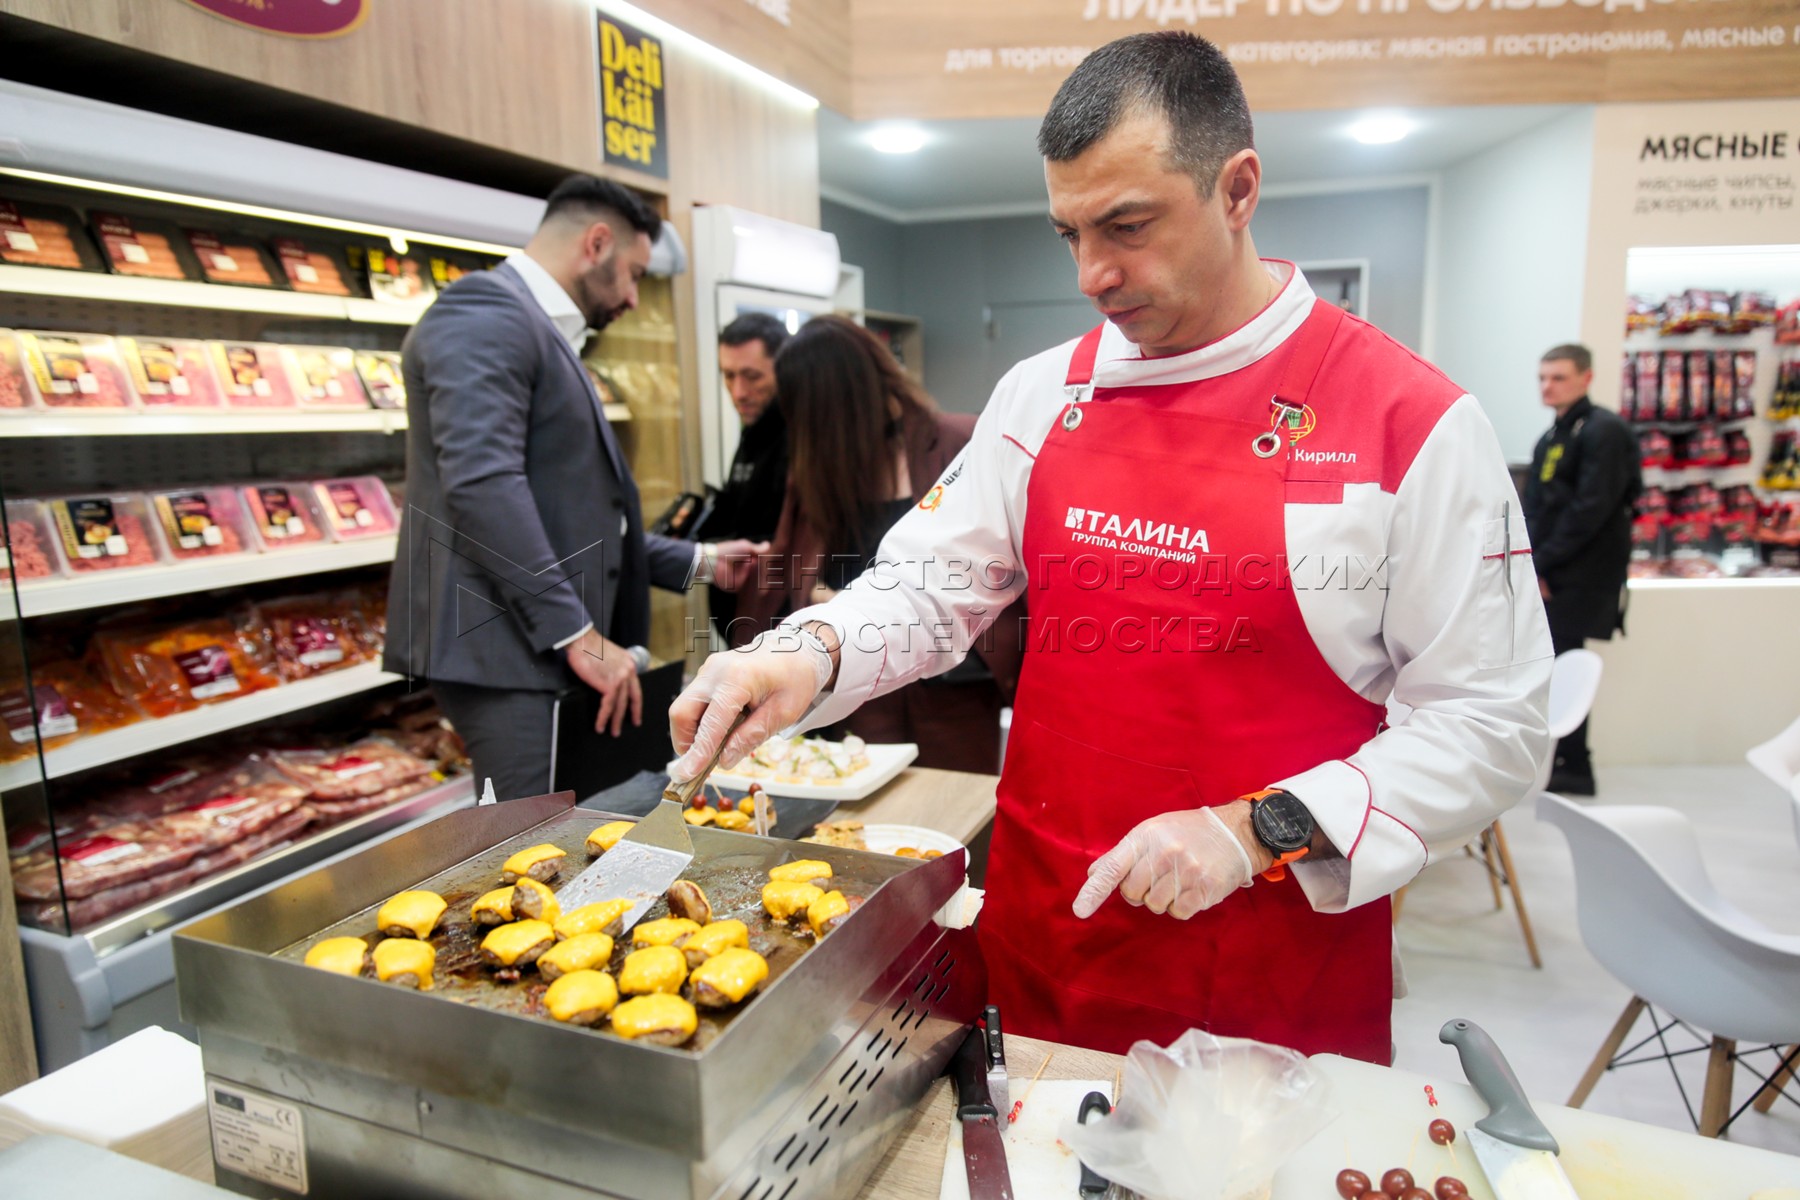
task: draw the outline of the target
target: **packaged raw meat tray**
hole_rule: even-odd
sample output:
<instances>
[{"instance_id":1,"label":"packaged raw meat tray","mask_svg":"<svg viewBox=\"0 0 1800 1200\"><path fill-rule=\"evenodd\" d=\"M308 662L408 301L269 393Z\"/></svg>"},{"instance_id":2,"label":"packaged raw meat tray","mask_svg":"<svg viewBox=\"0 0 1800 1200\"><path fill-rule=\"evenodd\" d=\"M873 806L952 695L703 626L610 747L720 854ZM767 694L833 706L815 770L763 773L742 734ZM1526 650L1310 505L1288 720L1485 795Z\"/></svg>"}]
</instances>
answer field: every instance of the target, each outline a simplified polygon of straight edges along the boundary
<instances>
[{"instance_id":1,"label":"packaged raw meat tray","mask_svg":"<svg viewBox=\"0 0 1800 1200\"><path fill-rule=\"evenodd\" d=\"M357 626L360 619L355 609L333 596L288 597L259 603L255 608L260 621L260 635L272 649L279 674L286 683L355 664L368 657L368 638Z\"/></svg>"},{"instance_id":2,"label":"packaged raw meat tray","mask_svg":"<svg viewBox=\"0 0 1800 1200\"><path fill-rule=\"evenodd\" d=\"M199 340L122 337L115 340L140 403L147 408L221 408L223 399L207 344Z\"/></svg>"},{"instance_id":3,"label":"packaged raw meat tray","mask_svg":"<svg viewBox=\"0 0 1800 1200\"><path fill-rule=\"evenodd\" d=\"M135 395L130 389L112 337L103 335L33 331L20 331L18 337L29 380L42 407L61 409L127 409L136 407Z\"/></svg>"},{"instance_id":4,"label":"packaged raw meat tray","mask_svg":"<svg viewBox=\"0 0 1800 1200\"><path fill-rule=\"evenodd\" d=\"M400 354L388 351L357 351L354 356L356 368L365 388L369 401L375 408L393 410L405 409L406 393L402 372L402 358Z\"/></svg>"},{"instance_id":5,"label":"packaged raw meat tray","mask_svg":"<svg viewBox=\"0 0 1800 1200\"><path fill-rule=\"evenodd\" d=\"M186 238L197 260L204 279L208 282L272 288L281 288L285 286L281 273L267 250L250 238L211 230L190 229L185 231Z\"/></svg>"},{"instance_id":6,"label":"packaged raw meat tray","mask_svg":"<svg viewBox=\"0 0 1800 1200\"><path fill-rule=\"evenodd\" d=\"M160 718L210 703L232 700L279 684L266 647L233 617L220 617L161 627L122 626L103 629L93 636L91 653L96 655L113 690L150 716Z\"/></svg>"},{"instance_id":7,"label":"packaged raw meat tray","mask_svg":"<svg viewBox=\"0 0 1800 1200\"><path fill-rule=\"evenodd\" d=\"M430 773L431 765L385 738L371 736L343 749L306 749L272 751L271 762L283 773L308 789L310 801L334 802L373 796Z\"/></svg>"},{"instance_id":8,"label":"packaged raw meat tray","mask_svg":"<svg viewBox=\"0 0 1800 1200\"><path fill-rule=\"evenodd\" d=\"M295 408L297 403L283 347L269 343L212 341L208 343L227 406L238 408Z\"/></svg>"},{"instance_id":9,"label":"packaged raw meat tray","mask_svg":"<svg viewBox=\"0 0 1800 1200\"><path fill-rule=\"evenodd\" d=\"M109 212L90 212L92 227L108 269L117 274L172 280L200 280L200 271L186 238L170 223Z\"/></svg>"},{"instance_id":10,"label":"packaged raw meat tray","mask_svg":"<svg viewBox=\"0 0 1800 1200\"><path fill-rule=\"evenodd\" d=\"M66 207L0 199L0 262L16 265L97 271L105 270L100 257L94 248L74 211Z\"/></svg>"},{"instance_id":11,"label":"packaged raw meat tray","mask_svg":"<svg viewBox=\"0 0 1800 1200\"><path fill-rule=\"evenodd\" d=\"M141 495L121 494L56 498L45 503L59 540L58 546L69 574L154 566L164 561L145 500Z\"/></svg>"},{"instance_id":12,"label":"packaged raw meat tray","mask_svg":"<svg viewBox=\"0 0 1800 1200\"><path fill-rule=\"evenodd\" d=\"M0 738L0 761L12 761L32 755L39 743L48 751L82 737L131 724L141 717L82 665L68 661L54 661L33 666L31 696L19 679L0 687L0 721L5 726Z\"/></svg>"},{"instance_id":13,"label":"packaged raw meat tray","mask_svg":"<svg viewBox=\"0 0 1800 1200\"><path fill-rule=\"evenodd\" d=\"M27 380L23 357L16 335L10 330L0 329L0 413L21 413L35 408L35 397Z\"/></svg>"},{"instance_id":14,"label":"packaged raw meat tray","mask_svg":"<svg viewBox=\"0 0 1800 1200\"><path fill-rule=\"evenodd\" d=\"M301 406L309 409L336 410L366 410L370 404L356 370L353 351L345 347L292 346L286 348Z\"/></svg>"},{"instance_id":15,"label":"packaged raw meat tray","mask_svg":"<svg viewBox=\"0 0 1800 1200\"><path fill-rule=\"evenodd\" d=\"M314 486L314 493L337 540L349 540L395 533L397 521L388 490L378 477L362 476L318 481Z\"/></svg>"},{"instance_id":16,"label":"packaged raw meat tray","mask_svg":"<svg viewBox=\"0 0 1800 1200\"><path fill-rule=\"evenodd\" d=\"M6 545L0 552L0 581L15 580L21 585L61 577L62 571L52 524L43 504L34 500L5 501Z\"/></svg>"},{"instance_id":17,"label":"packaged raw meat tray","mask_svg":"<svg viewBox=\"0 0 1800 1200\"><path fill-rule=\"evenodd\" d=\"M319 543L329 539L310 484L298 482L269 482L241 486L238 490L244 500L250 521L265 550L276 550Z\"/></svg>"},{"instance_id":18,"label":"packaged raw meat tray","mask_svg":"<svg viewBox=\"0 0 1800 1200\"><path fill-rule=\"evenodd\" d=\"M149 496L169 555L175 562L255 552L259 547L235 490L229 487L196 488L153 492Z\"/></svg>"},{"instance_id":19,"label":"packaged raw meat tray","mask_svg":"<svg viewBox=\"0 0 1800 1200\"><path fill-rule=\"evenodd\" d=\"M272 242L276 258L289 285L294 291L347 297L353 294L349 283L350 271L340 248L311 239L284 237Z\"/></svg>"}]
</instances>

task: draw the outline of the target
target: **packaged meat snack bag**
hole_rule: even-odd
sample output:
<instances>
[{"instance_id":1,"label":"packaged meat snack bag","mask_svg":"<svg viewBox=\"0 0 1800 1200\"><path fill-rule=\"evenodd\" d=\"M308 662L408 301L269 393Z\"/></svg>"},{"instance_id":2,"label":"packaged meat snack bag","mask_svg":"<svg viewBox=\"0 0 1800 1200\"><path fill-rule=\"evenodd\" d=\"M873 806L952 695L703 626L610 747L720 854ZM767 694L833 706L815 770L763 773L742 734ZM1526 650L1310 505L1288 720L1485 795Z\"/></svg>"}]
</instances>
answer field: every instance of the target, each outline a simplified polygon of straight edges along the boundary
<instances>
[{"instance_id":1,"label":"packaged meat snack bag","mask_svg":"<svg viewBox=\"0 0 1800 1200\"><path fill-rule=\"evenodd\" d=\"M56 547L56 538L43 505L36 500L5 501L4 509L6 525L5 549L0 549L0 582L14 581L22 585L61 576L62 570Z\"/></svg>"},{"instance_id":2,"label":"packaged meat snack bag","mask_svg":"<svg viewBox=\"0 0 1800 1200\"><path fill-rule=\"evenodd\" d=\"M63 409L128 409L136 407L135 397L128 385L112 337L102 335L21 331L18 335L30 380L43 407Z\"/></svg>"},{"instance_id":3,"label":"packaged meat snack bag","mask_svg":"<svg viewBox=\"0 0 1800 1200\"><path fill-rule=\"evenodd\" d=\"M369 408L369 402L355 368L353 351L342 347L293 346L286 348L302 408L360 410Z\"/></svg>"},{"instance_id":4,"label":"packaged meat snack bag","mask_svg":"<svg viewBox=\"0 0 1800 1200\"><path fill-rule=\"evenodd\" d=\"M293 597L259 603L257 609L264 634L273 651L278 672L288 682L355 664L368 658L367 641L357 626L359 618L355 610L339 603L336 597Z\"/></svg>"},{"instance_id":5,"label":"packaged meat snack bag","mask_svg":"<svg viewBox=\"0 0 1800 1200\"><path fill-rule=\"evenodd\" d=\"M318 481L314 486L314 493L337 540L349 540L395 533L397 521L387 489L378 477L362 476Z\"/></svg>"},{"instance_id":6,"label":"packaged meat snack bag","mask_svg":"<svg viewBox=\"0 0 1800 1200\"><path fill-rule=\"evenodd\" d=\"M282 347L273 344L214 341L208 343L227 406L238 408L295 408L298 402L288 371Z\"/></svg>"},{"instance_id":7,"label":"packaged meat snack bag","mask_svg":"<svg viewBox=\"0 0 1800 1200\"><path fill-rule=\"evenodd\" d=\"M205 704L232 699L279 684L266 647L231 618L221 617L156 628L127 626L105 629L94 635L92 647L113 690L151 717L161 718Z\"/></svg>"},{"instance_id":8,"label":"packaged meat snack bag","mask_svg":"<svg viewBox=\"0 0 1800 1200\"><path fill-rule=\"evenodd\" d=\"M370 403L377 409L396 410L405 409L406 393L401 364L401 354L388 351L357 351L354 357L357 371L363 383Z\"/></svg>"},{"instance_id":9,"label":"packaged meat snack bag","mask_svg":"<svg viewBox=\"0 0 1800 1200\"><path fill-rule=\"evenodd\" d=\"M131 724L140 718L128 705L78 663L55 660L33 667L30 694L19 680L0 687L0 720L4 725L4 736L0 743L0 761L12 761L31 756L39 742L47 751L82 737Z\"/></svg>"},{"instance_id":10,"label":"packaged meat snack bag","mask_svg":"<svg viewBox=\"0 0 1800 1200\"><path fill-rule=\"evenodd\" d=\"M140 403L147 408L192 407L221 408L223 398L206 343L197 340L121 337L115 340Z\"/></svg>"},{"instance_id":11,"label":"packaged meat snack bag","mask_svg":"<svg viewBox=\"0 0 1800 1200\"><path fill-rule=\"evenodd\" d=\"M184 232L206 282L273 288L284 286L279 272L266 250L249 238L209 230L189 229Z\"/></svg>"},{"instance_id":12,"label":"packaged meat snack bag","mask_svg":"<svg viewBox=\"0 0 1800 1200\"><path fill-rule=\"evenodd\" d=\"M327 540L324 523L309 484L294 482L271 482L246 485L238 489L244 500L250 522L266 551L320 543Z\"/></svg>"},{"instance_id":13,"label":"packaged meat snack bag","mask_svg":"<svg viewBox=\"0 0 1800 1200\"><path fill-rule=\"evenodd\" d=\"M170 557L177 561L254 552L258 547L234 489L226 487L169 490L149 494Z\"/></svg>"},{"instance_id":14,"label":"packaged meat snack bag","mask_svg":"<svg viewBox=\"0 0 1800 1200\"><path fill-rule=\"evenodd\" d=\"M1636 397L1636 375L1631 356L1626 354L1623 364L1619 408L1619 416L1628 423L1637 420Z\"/></svg>"},{"instance_id":15,"label":"packaged meat snack bag","mask_svg":"<svg viewBox=\"0 0 1800 1200\"><path fill-rule=\"evenodd\" d=\"M1702 350L1696 350L1687 353L1687 397L1685 415L1689 420L1707 420L1711 415L1712 410L1711 371L1712 353Z\"/></svg>"},{"instance_id":16,"label":"packaged meat snack bag","mask_svg":"<svg viewBox=\"0 0 1800 1200\"><path fill-rule=\"evenodd\" d=\"M199 280L200 273L187 241L172 224L110 212L90 212L90 220L108 269L117 274L172 280Z\"/></svg>"},{"instance_id":17,"label":"packaged meat snack bag","mask_svg":"<svg viewBox=\"0 0 1800 1200\"><path fill-rule=\"evenodd\" d=\"M68 571L72 574L153 566L163 561L147 506L142 496L122 494L59 498L46 503L59 538L59 548Z\"/></svg>"},{"instance_id":18,"label":"packaged meat snack bag","mask_svg":"<svg viewBox=\"0 0 1800 1200\"><path fill-rule=\"evenodd\" d=\"M1722 420L1731 419L1735 390L1735 377L1732 352L1728 350L1717 350L1712 353L1711 384L1712 406L1710 415Z\"/></svg>"},{"instance_id":19,"label":"packaged meat snack bag","mask_svg":"<svg viewBox=\"0 0 1800 1200\"><path fill-rule=\"evenodd\" d=\"M310 801L337 802L375 795L431 773L430 764L404 750L387 738L369 737L343 749L295 749L274 751L269 758L276 768L308 790Z\"/></svg>"},{"instance_id":20,"label":"packaged meat snack bag","mask_svg":"<svg viewBox=\"0 0 1800 1200\"><path fill-rule=\"evenodd\" d=\"M16 265L76 270L103 271L104 267L74 211L66 207L0 199L0 262Z\"/></svg>"},{"instance_id":21,"label":"packaged meat snack bag","mask_svg":"<svg viewBox=\"0 0 1800 1200\"><path fill-rule=\"evenodd\" d=\"M1733 371L1734 387L1730 417L1738 419L1752 417L1755 411L1754 386L1757 368L1757 356L1755 350L1738 350L1733 353ZM1782 364L1784 371L1797 365L1793 363ZM1771 419L1776 419L1775 414L1770 412Z\"/></svg>"},{"instance_id":22,"label":"packaged meat snack bag","mask_svg":"<svg viewBox=\"0 0 1800 1200\"><path fill-rule=\"evenodd\" d=\"M1662 369L1659 391L1660 402L1658 412L1663 421L1681 421L1687 418L1685 353L1678 351L1667 351L1661 355Z\"/></svg>"},{"instance_id":23,"label":"packaged meat snack bag","mask_svg":"<svg viewBox=\"0 0 1800 1200\"><path fill-rule=\"evenodd\" d=\"M1658 419L1659 411L1660 355L1655 351L1640 351L1635 354L1637 417L1638 421L1652 421Z\"/></svg>"},{"instance_id":24,"label":"packaged meat snack bag","mask_svg":"<svg viewBox=\"0 0 1800 1200\"><path fill-rule=\"evenodd\" d=\"M309 239L286 237L274 239L273 246L276 258L289 285L294 291L347 297L353 294L349 282L349 271L340 251L335 247Z\"/></svg>"}]
</instances>

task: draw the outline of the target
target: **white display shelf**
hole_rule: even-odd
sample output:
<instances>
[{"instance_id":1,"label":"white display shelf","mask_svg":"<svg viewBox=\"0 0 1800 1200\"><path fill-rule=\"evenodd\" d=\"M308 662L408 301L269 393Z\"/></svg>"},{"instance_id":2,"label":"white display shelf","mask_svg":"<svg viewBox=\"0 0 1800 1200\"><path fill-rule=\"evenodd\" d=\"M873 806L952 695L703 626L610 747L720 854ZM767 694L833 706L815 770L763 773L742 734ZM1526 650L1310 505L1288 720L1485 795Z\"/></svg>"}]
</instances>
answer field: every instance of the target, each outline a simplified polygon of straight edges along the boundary
<instances>
[{"instance_id":1,"label":"white display shelf","mask_svg":"<svg viewBox=\"0 0 1800 1200\"><path fill-rule=\"evenodd\" d=\"M384 686L403 677L382 670L379 663L365 663L160 719L150 720L89 736L44 753L44 776L53 779L130 758ZM40 778L34 758L0 766L0 791L32 783Z\"/></svg>"},{"instance_id":2,"label":"white display shelf","mask_svg":"<svg viewBox=\"0 0 1800 1200\"><path fill-rule=\"evenodd\" d=\"M261 288L166 280L37 267L0 265L0 292L84 300L242 312L326 320L411 326L429 304L400 304Z\"/></svg>"},{"instance_id":3,"label":"white display shelf","mask_svg":"<svg viewBox=\"0 0 1800 1200\"><path fill-rule=\"evenodd\" d=\"M391 562L397 551L397 535L313 546L130 570L93 572L70 578L20 584L17 605L26 618L157 598L206 592L277 579L307 577L331 571ZM0 591L0 622L17 617L10 590Z\"/></svg>"},{"instance_id":4,"label":"white display shelf","mask_svg":"<svg viewBox=\"0 0 1800 1200\"><path fill-rule=\"evenodd\" d=\"M55 438L93 436L168 435L316 432L399 432L408 428L407 414L399 410L377 410L346 412L312 412L298 409L280 412L254 411L229 411L150 412L134 410L103 413L99 412L0 414L0 438Z\"/></svg>"}]
</instances>

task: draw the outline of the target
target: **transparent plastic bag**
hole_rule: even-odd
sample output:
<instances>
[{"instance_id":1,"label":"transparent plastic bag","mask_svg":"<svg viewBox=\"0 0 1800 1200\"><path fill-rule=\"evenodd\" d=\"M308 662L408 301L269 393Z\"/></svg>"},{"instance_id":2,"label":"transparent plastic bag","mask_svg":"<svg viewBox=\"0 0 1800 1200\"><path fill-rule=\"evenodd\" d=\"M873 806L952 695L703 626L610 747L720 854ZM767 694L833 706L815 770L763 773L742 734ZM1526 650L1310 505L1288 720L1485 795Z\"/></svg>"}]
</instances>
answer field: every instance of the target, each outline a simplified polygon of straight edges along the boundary
<instances>
[{"instance_id":1,"label":"transparent plastic bag","mask_svg":"<svg viewBox=\"0 0 1800 1200\"><path fill-rule=\"evenodd\" d=\"M1060 1137L1094 1171L1150 1200L1247 1200L1266 1196L1278 1167L1337 1115L1326 1080L1296 1051L1244 1039L1218 1038L1192 1028L1166 1049L1144 1040L1133 1046L1127 1059L1119 1103L1110 1117L1084 1125L1066 1122Z\"/></svg>"}]
</instances>

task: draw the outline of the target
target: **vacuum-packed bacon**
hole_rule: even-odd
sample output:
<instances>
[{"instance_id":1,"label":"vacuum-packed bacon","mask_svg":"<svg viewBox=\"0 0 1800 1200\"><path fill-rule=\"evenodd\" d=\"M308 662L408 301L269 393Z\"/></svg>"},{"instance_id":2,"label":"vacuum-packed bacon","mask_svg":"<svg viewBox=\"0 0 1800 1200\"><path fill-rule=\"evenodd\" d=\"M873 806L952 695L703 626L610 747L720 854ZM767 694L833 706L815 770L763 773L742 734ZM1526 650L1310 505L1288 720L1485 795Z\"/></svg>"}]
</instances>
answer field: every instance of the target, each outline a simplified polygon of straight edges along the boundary
<instances>
[{"instance_id":1,"label":"vacuum-packed bacon","mask_svg":"<svg viewBox=\"0 0 1800 1200\"><path fill-rule=\"evenodd\" d=\"M343 750L304 749L274 751L271 756L272 763L281 771L308 789L311 800L330 802L372 796L429 773L431 765L384 738L366 738Z\"/></svg>"}]
</instances>

